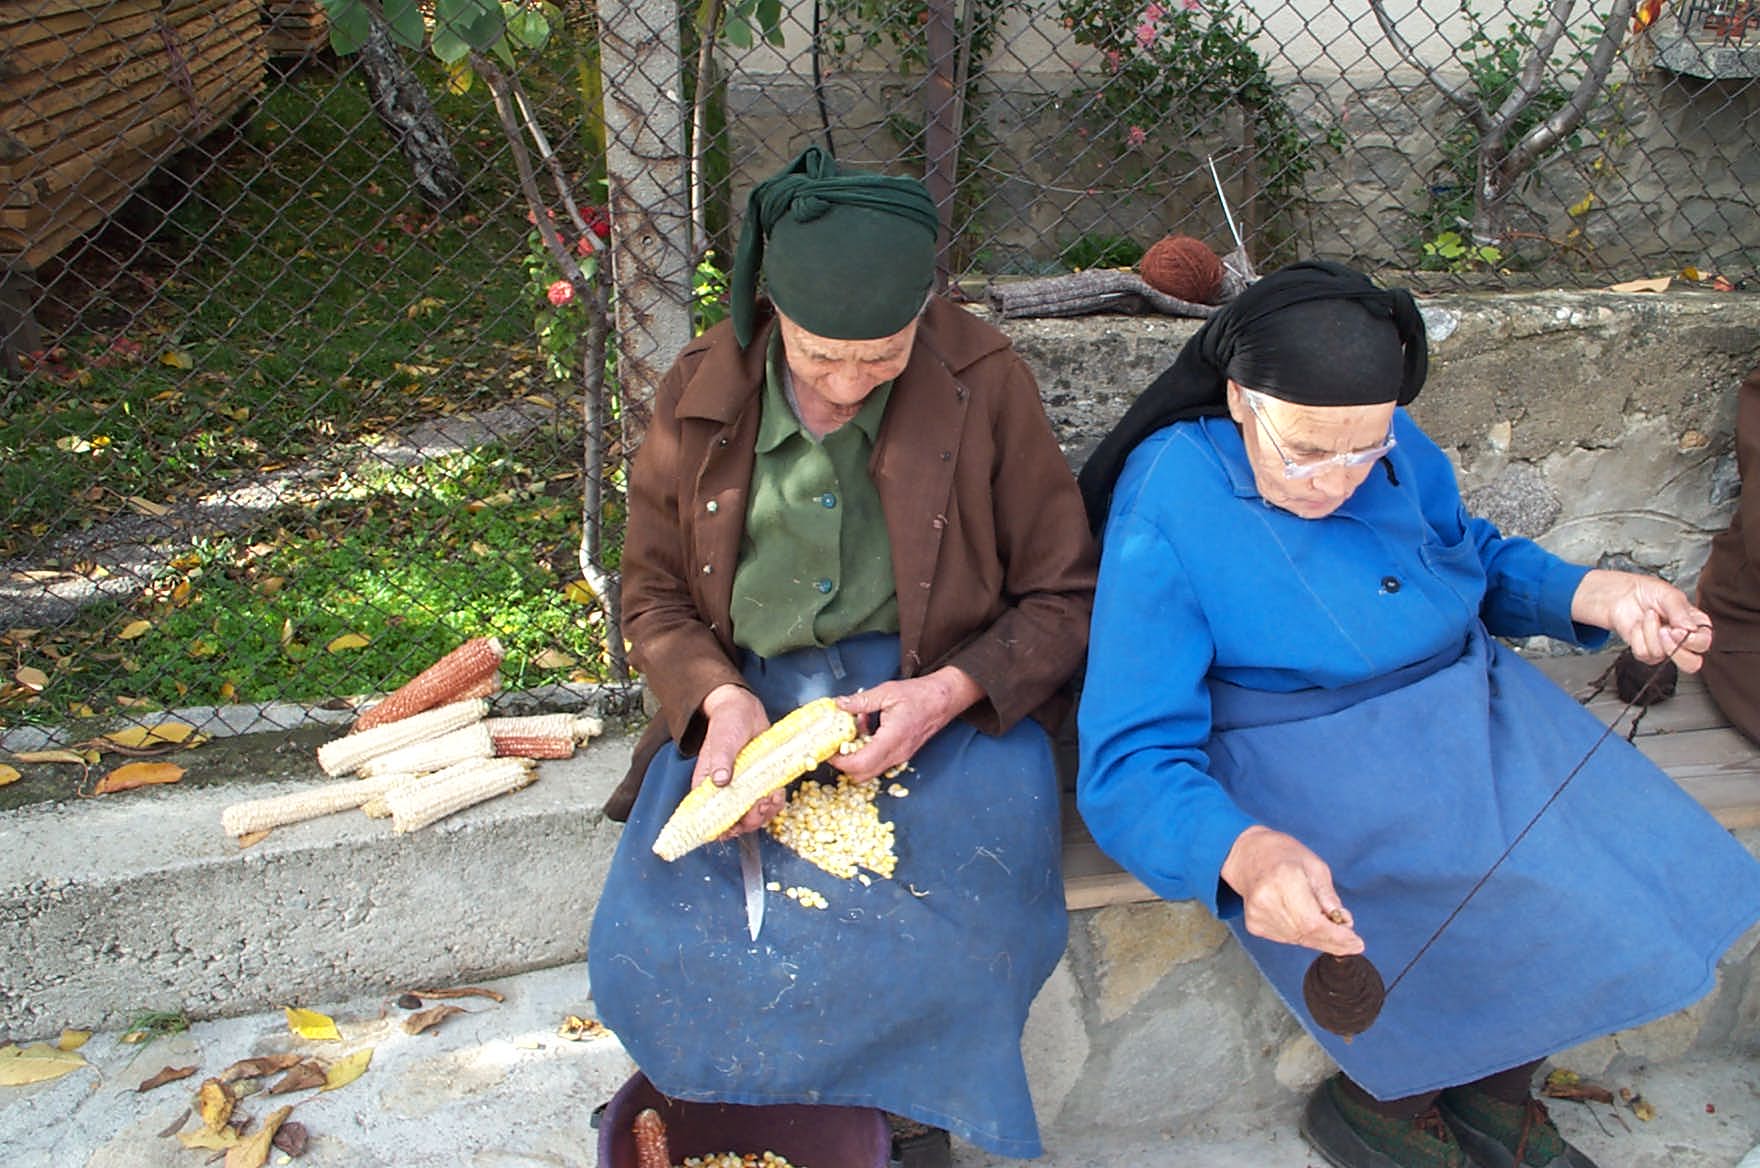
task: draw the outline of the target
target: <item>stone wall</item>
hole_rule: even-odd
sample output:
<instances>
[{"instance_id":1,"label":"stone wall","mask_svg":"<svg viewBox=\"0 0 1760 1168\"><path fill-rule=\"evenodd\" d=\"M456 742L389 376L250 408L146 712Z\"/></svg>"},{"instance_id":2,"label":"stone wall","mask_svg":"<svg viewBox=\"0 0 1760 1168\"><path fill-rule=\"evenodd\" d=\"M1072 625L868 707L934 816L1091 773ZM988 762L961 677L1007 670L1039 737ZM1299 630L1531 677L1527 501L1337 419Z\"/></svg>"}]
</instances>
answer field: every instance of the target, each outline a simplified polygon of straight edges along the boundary
<instances>
[{"instance_id":1,"label":"stone wall","mask_svg":"<svg viewBox=\"0 0 1760 1168\"><path fill-rule=\"evenodd\" d=\"M1431 343L1431 375L1412 413L1456 461L1470 508L1498 523L1509 534L1529 536L1571 560L1644 567L1691 588L1712 534L1724 527L1738 488L1732 446L1735 389L1746 372L1760 362L1760 303L1740 294L1673 292L1662 295L1546 292L1520 295L1442 295L1421 300ZM1199 322L1156 317L1095 317L1000 321L1040 379L1042 395L1073 464L1079 463L1133 398L1171 359Z\"/></svg>"}]
</instances>

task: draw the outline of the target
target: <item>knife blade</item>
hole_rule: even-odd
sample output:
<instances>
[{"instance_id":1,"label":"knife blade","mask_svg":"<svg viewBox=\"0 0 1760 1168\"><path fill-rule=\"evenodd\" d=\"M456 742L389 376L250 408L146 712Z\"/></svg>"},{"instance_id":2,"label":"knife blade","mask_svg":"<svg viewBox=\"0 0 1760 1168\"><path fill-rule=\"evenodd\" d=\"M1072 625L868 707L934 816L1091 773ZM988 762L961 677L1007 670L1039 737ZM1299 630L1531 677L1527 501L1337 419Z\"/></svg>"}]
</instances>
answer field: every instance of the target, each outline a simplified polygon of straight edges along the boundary
<instances>
[{"instance_id":1,"label":"knife blade","mask_svg":"<svg viewBox=\"0 0 1760 1168\"><path fill-rule=\"evenodd\" d=\"M765 892L758 832L749 832L738 837L747 926L750 940L757 941L765 912Z\"/></svg>"}]
</instances>

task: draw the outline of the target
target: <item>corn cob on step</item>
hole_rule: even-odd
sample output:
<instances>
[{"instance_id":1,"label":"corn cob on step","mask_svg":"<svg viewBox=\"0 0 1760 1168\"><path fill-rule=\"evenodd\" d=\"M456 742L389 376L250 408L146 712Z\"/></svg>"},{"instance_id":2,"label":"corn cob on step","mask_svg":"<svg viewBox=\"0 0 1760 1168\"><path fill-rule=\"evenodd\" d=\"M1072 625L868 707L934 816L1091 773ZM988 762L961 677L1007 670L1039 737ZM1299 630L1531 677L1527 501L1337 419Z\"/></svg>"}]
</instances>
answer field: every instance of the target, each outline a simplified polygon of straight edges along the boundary
<instances>
[{"instance_id":1,"label":"corn cob on step","mask_svg":"<svg viewBox=\"0 0 1760 1168\"><path fill-rule=\"evenodd\" d=\"M411 776L389 773L372 779L346 780L287 794L242 802L228 806L222 811L222 825L229 835L238 836L271 829L342 810L356 808L381 795L394 784Z\"/></svg>"},{"instance_id":2,"label":"corn cob on step","mask_svg":"<svg viewBox=\"0 0 1760 1168\"><path fill-rule=\"evenodd\" d=\"M736 756L732 778L724 788L706 781L685 795L656 838L652 851L669 862L723 834L737 823L757 801L825 762L856 736L857 726L854 716L838 708L833 698L822 698L795 709L751 741Z\"/></svg>"},{"instance_id":3,"label":"corn cob on step","mask_svg":"<svg viewBox=\"0 0 1760 1168\"><path fill-rule=\"evenodd\" d=\"M495 753L490 731L484 721L463 726L432 739L416 742L362 762L356 770L364 779L385 773L421 773L441 770L468 759L489 758Z\"/></svg>"},{"instance_id":4,"label":"corn cob on step","mask_svg":"<svg viewBox=\"0 0 1760 1168\"><path fill-rule=\"evenodd\" d=\"M404 746L423 741L483 719L488 709L488 702L478 698L441 706L393 723L349 734L321 745L317 750L317 761L326 774L338 776L352 772L362 763Z\"/></svg>"},{"instance_id":5,"label":"corn cob on step","mask_svg":"<svg viewBox=\"0 0 1760 1168\"><path fill-rule=\"evenodd\" d=\"M464 642L359 716L353 726L356 732L401 720L431 708L493 693L499 668L506 652L497 638L477 637Z\"/></svg>"},{"instance_id":6,"label":"corn cob on step","mask_svg":"<svg viewBox=\"0 0 1760 1168\"><path fill-rule=\"evenodd\" d=\"M399 833L414 831L447 816L493 797L519 789L535 779L535 769L528 759L504 759L472 760L450 769L444 778L437 776L416 784L400 786L386 793L385 800L392 813L393 827Z\"/></svg>"}]
</instances>

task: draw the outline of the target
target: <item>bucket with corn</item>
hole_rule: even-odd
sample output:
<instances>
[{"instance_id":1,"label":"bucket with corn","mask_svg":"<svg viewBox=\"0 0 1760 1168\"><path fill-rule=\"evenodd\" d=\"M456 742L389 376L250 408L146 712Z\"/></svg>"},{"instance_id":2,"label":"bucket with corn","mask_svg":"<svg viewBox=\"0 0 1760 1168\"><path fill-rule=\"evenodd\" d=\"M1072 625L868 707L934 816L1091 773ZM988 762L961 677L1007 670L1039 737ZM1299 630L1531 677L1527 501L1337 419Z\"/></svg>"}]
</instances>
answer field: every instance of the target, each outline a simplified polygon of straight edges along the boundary
<instances>
[{"instance_id":1,"label":"bucket with corn","mask_svg":"<svg viewBox=\"0 0 1760 1168\"><path fill-rule=\"evenodd\" d=\"M639 1071L616 1092L599 1119L598 1158L599 1168L639 1168L634 1120L645 1109L654 1108L663 1120L672 1164L677 1165L687 1158L729 1153L779 1156L795 1168L889 1168L891 1136L884 1112L872 1108L794 1104L754 1106L682 1101L665 1096Z\"/></svg>"}]
</instances>

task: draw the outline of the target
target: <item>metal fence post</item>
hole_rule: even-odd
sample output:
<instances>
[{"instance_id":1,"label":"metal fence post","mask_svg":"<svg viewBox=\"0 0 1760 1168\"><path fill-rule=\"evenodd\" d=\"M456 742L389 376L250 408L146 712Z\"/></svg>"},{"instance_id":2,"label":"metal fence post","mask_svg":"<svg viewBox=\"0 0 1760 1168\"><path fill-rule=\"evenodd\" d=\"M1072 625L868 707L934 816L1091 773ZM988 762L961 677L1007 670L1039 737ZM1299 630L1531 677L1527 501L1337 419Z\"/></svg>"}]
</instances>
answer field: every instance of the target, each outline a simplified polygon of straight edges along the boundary
<instances>
[{"instance_id":1,"label":"metal fence post","mask_svg":"<svg viewBox=\"0 0 1760 1168\"><path fill-rule=\"evenodd\" d=\"M611 253L618 343L617 378L622 405L625 451L633 450L647 426L654 390L673 357L691 337L691 257L680 50L675 0L610 0L599 7L609 200L613 229Z\"/></svg>"}]
</instances>

